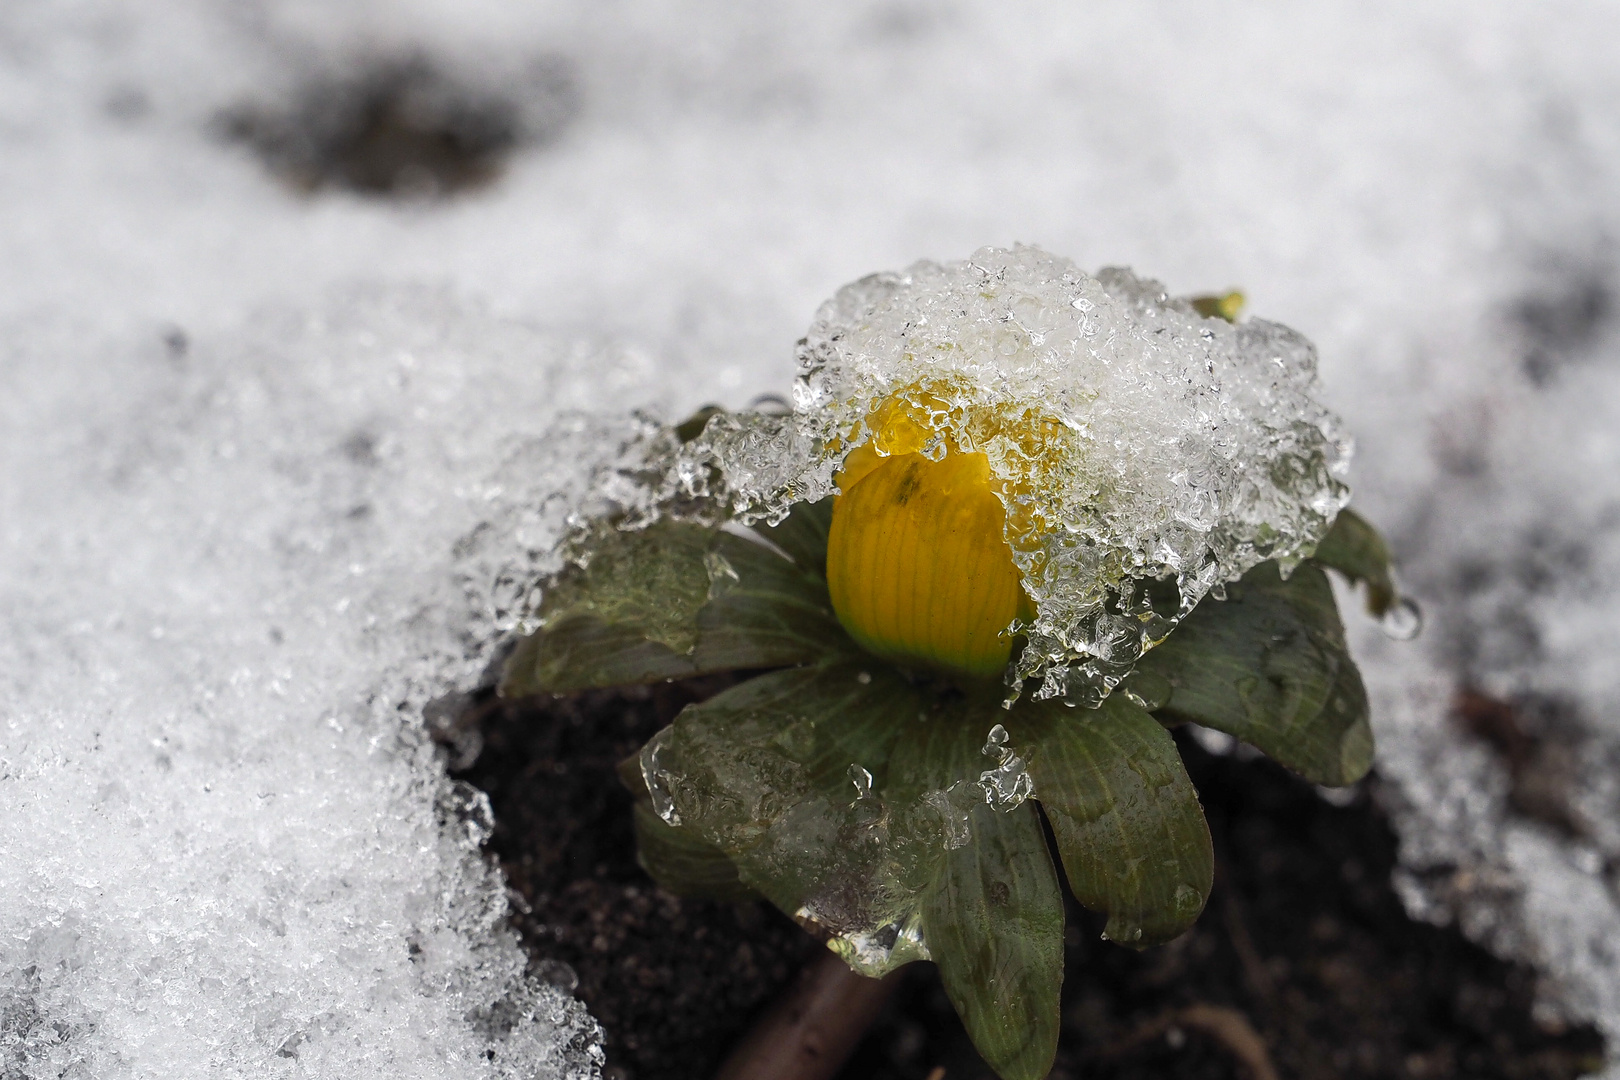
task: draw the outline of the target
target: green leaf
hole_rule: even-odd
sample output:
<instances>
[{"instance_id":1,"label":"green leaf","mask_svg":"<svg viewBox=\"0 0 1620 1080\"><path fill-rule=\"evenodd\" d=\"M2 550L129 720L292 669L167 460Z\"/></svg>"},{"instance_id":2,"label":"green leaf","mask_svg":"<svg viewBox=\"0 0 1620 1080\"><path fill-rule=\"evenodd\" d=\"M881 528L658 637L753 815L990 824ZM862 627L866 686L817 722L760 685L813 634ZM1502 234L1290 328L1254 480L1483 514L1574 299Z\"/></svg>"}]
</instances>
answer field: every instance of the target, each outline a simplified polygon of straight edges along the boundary
<instances>
[{"instance_id":1,"label":"green leaf","mask_svg":"<svg viewBox=\"0 0 1620 1080\"><path fill-rule=\"evenodd\" d=\"M673 432L681 443L688 443L701 435L709 420L714 416L725 412L724 408L716 404L708 404L703 406L675 427Z\"/></svg>"},{"instance_id":2,"label":"green leaf","mask_svg":"<svg viewBox=\"0 0 1620 1080\"><path fill-rule=\"evenodd\" d=\"M1082 905L1107 915L1106 938L1137 949L1169 940L1184 932L1200 914L1212 884L1213 858L1210 836L1194 789L1168 731L1144 710L1116 693L1094 710L1071 708L1056 702L1025 702L1011 710L1007 726L1016 744L1027 746L1035 793L1052 827L1070 888Z\"/></svg>"},{"instance_id":3,"label":"green leaf","mask_svg":"<svg viewBox=\"0 0 1620 1080\"><path fill-rule=\"evenodd\" d=\"M841 954L863 973L877 975L923 955L915 946L917 887L931 879L943 852L892 826L890 808L880 796L893 746L903 724L931 708L922 694L894 669L864 656L765 674L688 708L643 750L643 766L654 778L654 807L663 799L670 819L731 858L744 885L760 892L788 915L815 921L842 941Z\"/></svg>"},{"instance_id":4,"label":"green leaf","mask_svg":"<svg viewBox=\"0 0 1620 1080\"><path fill-rule=\"evenodd\" d=\"M1062 893L1034 803L1010 801L1006 812L988 805L980 778L1002 762L984 756L987 732L1003 717L995 694L971 700L913 684L896 669L866 657L848 657L760 676L687 709L643 750L641 768L652 780L651 798L683 832L731 859L739 884L763 894L784 912L827 929L834 949L857 970L875 977L914 959L933 958L981 1053L1008 1078L1040 1078L1052 1064L1059 1024L1063 920ZM668 871L674 883L689 872L678 866Z\"/></svg>"},{"instance_id":5,"label":"green leaf","mask_svg":"<svg viewBox=\"0 0 1620 1080\"><path fill-rule=\"evenodd\" d=\"M659 818L646 800L638 800L633 808L638 860L643 868L665 889L680 896L739 901L757 898L758 894L741 883L735 865L722 851L698 838L690 829L672 827Z\"/></svg>"},{"instance_id":6,"label":"green leaf","mask_svg":"<svg viewBox=\"0 0 1620 1080\"><path fill-rule=\"evenodd\" d=\"M761 523L754 526L755 531L785 551L802 569L824 577L827 555L828 535L831 523L834 497L830 496L814 503L801 503L794 506L788 517L775 526Z\"/></svg>"},{"instance_id":7,"label":"green leaf","mask_svg":"<svg viewBox=\"0 0 1620 1080\"><path fill-rule=\"evenodd\" d=\"M1061 889L1034 802L1009 800L1008 810L989 805L978 781L997 761L984 756L987 735L1004 716L994 700L964 705L909 727L890 760L890 788L897 793L917 791L932 797L932 803L909 803L919 813L923 806L946 807L960 816L964 834L948 845L934 878L922 891L922 938L938 969L945 989L981 1056L1007 1080L1039 1080L1052 1068L1060 1025L1064 913Z\"/></svg>"},{"instance_id":8,"label":"green leaf","mask_svg":"<svg viewBox=\"0 0 1620 1080\"><path fill-rule=\"evenodd\" d=\"M1330 584L1320 567L1304 562L1285 582L1273 561L1256 567L1228 589L1227 601L1204 600L1164 643L1141 659L1137 670L1165 679L1172 689L1160 716L1172 722L1191 721L1237 736L1313 782L1328 785L1353 784L1371 767L1373 749L1366 692L1346 645Z\"/></svg>"},{"instance_id":9,"label":"green leaf","mask_svg":"<svg viewBox=\"0 0 1620 1080\"><path fill-rule=\"evenodd\" d=\"M638 753L621 761L616 770L621 783L634 796L633 823L636 837L638 862L661 887L677 895L735 901L758 899L758 894L741 883L734 864L722 851L698 837L693 830L670 826L653 810L649 791L644 780Z\"/></svg>"},{"instance_id":10,"label":"green leaf","mask_svg":"<svg viewBox=\"0 0 1620 1080\"><path fill-rule=\"evenodd\" d=\"M1314 560L1343 574L1353 583L1364 584L1366 588L1365 603L1370 614L1381 618L1401 600L1393 577L1391 553L1385 540L1365 519L1347 508L1340 511L1328 533L1318 545L1313 556Z\"/></svg>"},{"instance_id":11,"label":"green leaf","mask_svg":"<svg viewBox=\"0 0 1620 1080\"><path fill-rule=\"evenodd\" d=\"M803 570L763 545L724 531L665 520L638 532L603 531L589 543L587 565L571 567L550 586L541 612L544 628L520 642L505 667L500 693L505 697L651 682L721 671L802 664L851 646L831 610L823 578Z\"/></svg>"}]
</instances>

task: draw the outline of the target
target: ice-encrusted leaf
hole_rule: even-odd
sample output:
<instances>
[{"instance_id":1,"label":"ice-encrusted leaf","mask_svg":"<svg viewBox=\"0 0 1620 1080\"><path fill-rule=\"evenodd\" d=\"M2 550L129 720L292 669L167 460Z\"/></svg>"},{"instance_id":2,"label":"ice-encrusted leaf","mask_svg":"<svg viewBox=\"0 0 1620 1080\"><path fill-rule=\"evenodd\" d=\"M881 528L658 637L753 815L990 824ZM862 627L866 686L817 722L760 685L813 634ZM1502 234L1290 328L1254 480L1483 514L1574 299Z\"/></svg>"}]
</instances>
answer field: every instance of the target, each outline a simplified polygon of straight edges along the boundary
<instances>
[{"instance_id":1,"label":"ice-encrusted leaf","mask_svg":"<svg viewBox=\"0 0 1620 1080\"><path fill-rule=\"evenodd\" d=\"M1170 940L1186 930L1200 914L1212 883L1213 857L1210 836L1197 796L1169 733L1144 709L1116 694L1092 711L1047 702L1025 703L1011 711L1007 724L1014 740L1027 747L1036 796L1050 821L1070 888L1084 906L1109 916L1104 933L1113 942L1140 948Z\"/></svg>"},{"instance_id":2,"label":"ice-encrusted leaf","mask_svg":"<svg viewBox=\"0 0 1620 1080\"><path fill-rule=\"evenodd\" d=\"M634 807L634 824L639 862L661 887L680 896L739 901L757 897L756 893L741 882L735 864L722 851L698 838L692 830L669 825L655 813L648 801L638 800Z\"/></svg>"},{"instance_id":3,"label":"ice-encrusted leaf","mask_svg":"<svg viewBox=\"0 0 1620 1080\"><path fill-rule=\"evenodd\" d=\"M1170 721L1191 721L1236 736L1314 782L1327 785L1353 784L1370 768L1373 750L1366 691L1346 646L1331 587L1323 570L1310 563L1301 564L1286 581L1273 561L1254 568L1229 589L1226 601L1205 600L1165 643L1138 662L1139 671L1166 679L1172 690L1158 715Z\"/></svg>"},{"instance_id":4,"label":"ice-encrusted leaf","mask_svg":"<svg viewBox=\"0 0 1620 1080\"><path fill-rule=\"evenodd\" d=\"M566 571L550 589L541 610L543 629L523 640L506 663L500 693L507 697L641 683L721 671L802 664L844 647L847 641L830 608L824 580L753 540L687 523L662 521L636 533L605 530L591 542L589 562Z\"/></svg>"},{"instance_id":5,"label":"ice-encrusted leaf","mask_svg":"<svg viewBox=\"0 0 1620 1080\"><path fill-rule=\"evenodd\" d=\"M1363 584L1366 590L1365 599L1367 610L1376 617L1383 617L1400 601L1400 595L1393 576L1391 552L1385 540L1372 525L1348 508L1341 510L1327 534L1317 545L1313 558L1318 562L1345 575L1352 583Z\"/></svg>"},{"instance_id":6,"label":"ice-encrusted leaf","mask_svg":"<svg viewBox=\"0 0 1620 1080\"><path fill-rule=\"evenodd\" d=\"M944 792L965 787L974 797L961 803L965 842L948 847L933 879L923 890L922 935L946 990L981 1056L1006 1080L1040 1080L1052 1067L1060 1023L1064 914L1061 888L1034 804L1023 800L1003 811L990 804L975 786L986 767L987 736L1004 717L992 701L977 708L970 704L909 728L890 761L891 789Z\"/></svg>"},{"instance_id":7,"label":"ice-encrusted leaf","mask_svg":"<svg viewBox=\"0 0 1620 1080\"><path fill-rule=\"evenodd\" d=\"M830 496L813 503L796 504L786 519L774 526L761 522L754 526L756 531L786 552L803 569L824 577L827 558L828 536L831 525L834 498Z\"/></svg>"},{"instance_id":8,"label":"ice-encrusted leaf","mask_svg":"<svg viewBox=\"0 0 1620 1080\"><path fill-rule=\"evenodd\" d=\"M883 797L891 750L902 727L930 709L928 700L892 667L858 655L763 675L683 710L642 765L664 802L663 818L725 853L737 867L739 880L789 914L816 922L835 937L835 947L856 968L874 976L924 955L916 936L917 891L933 878L944 849L894 827L896 815Z\"/></svg>"}]
</instances>

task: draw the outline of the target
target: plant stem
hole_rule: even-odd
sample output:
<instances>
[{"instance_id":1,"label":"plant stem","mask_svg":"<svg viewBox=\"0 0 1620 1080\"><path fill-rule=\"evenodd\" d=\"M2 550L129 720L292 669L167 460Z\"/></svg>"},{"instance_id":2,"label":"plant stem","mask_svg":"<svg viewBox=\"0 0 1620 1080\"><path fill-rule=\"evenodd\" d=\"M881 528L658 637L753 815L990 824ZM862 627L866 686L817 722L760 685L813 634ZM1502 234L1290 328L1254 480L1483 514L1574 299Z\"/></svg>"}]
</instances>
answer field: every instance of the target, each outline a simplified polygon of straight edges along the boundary
<instances>
[{"instance_id":1,"label":"plant stem","mask_svg":"<svg viewBox=\"0 0 1620 1080\"><path fill-rule=\"evenodd\" d=\"M805 965L789 988L747 1034L718 1072L716 1080L829 1080L845 1062L898 985L898 970L880 980L859 975L829 951Z\"/></svg>"}]
</instances>

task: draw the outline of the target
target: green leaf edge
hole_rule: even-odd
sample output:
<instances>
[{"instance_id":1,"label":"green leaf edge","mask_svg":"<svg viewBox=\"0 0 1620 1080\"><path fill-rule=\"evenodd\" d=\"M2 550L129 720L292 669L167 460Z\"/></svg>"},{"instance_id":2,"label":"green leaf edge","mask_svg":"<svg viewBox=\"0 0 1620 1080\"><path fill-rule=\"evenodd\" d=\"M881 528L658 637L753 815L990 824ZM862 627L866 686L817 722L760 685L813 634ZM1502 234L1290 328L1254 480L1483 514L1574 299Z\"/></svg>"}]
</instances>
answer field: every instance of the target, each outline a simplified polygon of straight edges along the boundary
<instances>
[{"instance_id":1,"label":"green leaf edge","mask_svg":"<svg viewBox=\"0 0 1620 1080\"><path fill-rule=\"evenodd\" d=\"M1229 589L1229 599L1203 601L1165 642L1138 661L1137 678L1161 680L1171 688L1167 699L1153 711L1165 723L1191 722L1233 735L1313 783L1340 787L1359 781L1371 767L1374 749L1367 692L1347 645L1332 589L1320 567L1306 561L1284 580L1275 561L1257 565ZM1244 702L1243 682L1256 689L1267 675L1264 664L1269 655L1279 663L1313 667L1320 677L1305 687L1315 707L1291 720L1278 712L1256 720ZM1276 652L1273 635L1256 633L1258 626L1292 635L1290 653Z\"/></svg>"},{"instance_id":2,"label":"green leaf edge","mask_svg":"<svg viewBox=\"0 0 1620 1080\"><path fill-rule=\"evenodd\" d=\"M1365 586L1365 607L1372 616L1382 618L1398 604L1401 598L1394 576L1392 555L1386 539L1364 518L1347 507L1339 512L1328 532L1316 547L1311 559L1342 574L1352 583Z\"/></svg>"}]
</instances>

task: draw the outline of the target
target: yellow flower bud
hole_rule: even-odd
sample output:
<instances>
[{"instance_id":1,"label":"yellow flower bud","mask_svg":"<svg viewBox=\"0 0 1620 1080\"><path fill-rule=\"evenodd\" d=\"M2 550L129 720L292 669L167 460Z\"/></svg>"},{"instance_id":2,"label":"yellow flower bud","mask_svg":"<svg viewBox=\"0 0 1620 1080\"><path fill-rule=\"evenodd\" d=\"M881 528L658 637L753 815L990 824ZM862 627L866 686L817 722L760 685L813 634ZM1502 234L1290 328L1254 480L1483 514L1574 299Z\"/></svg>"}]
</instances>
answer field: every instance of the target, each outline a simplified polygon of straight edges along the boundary
<instances>
[{"instance_id":1,"label":"yellow flower bud","mask_svg":"<svg viewBox=\"0 0 1620 1080\"><path fill-rule=\"evenodd\" d=\"M1032 616L1004 531L1006 516L985 454L949 449L937 462L919 452L930 431L905 411L880 407L869 422L874 439L849 453L838 481L842 493L836 500L828 542L827 574L833 608L849 634L867 650L893 661L986 679L1000 675L1009 660L1014 638L1007 631L1016 618Z\"/></svg>"}]
</instances>

